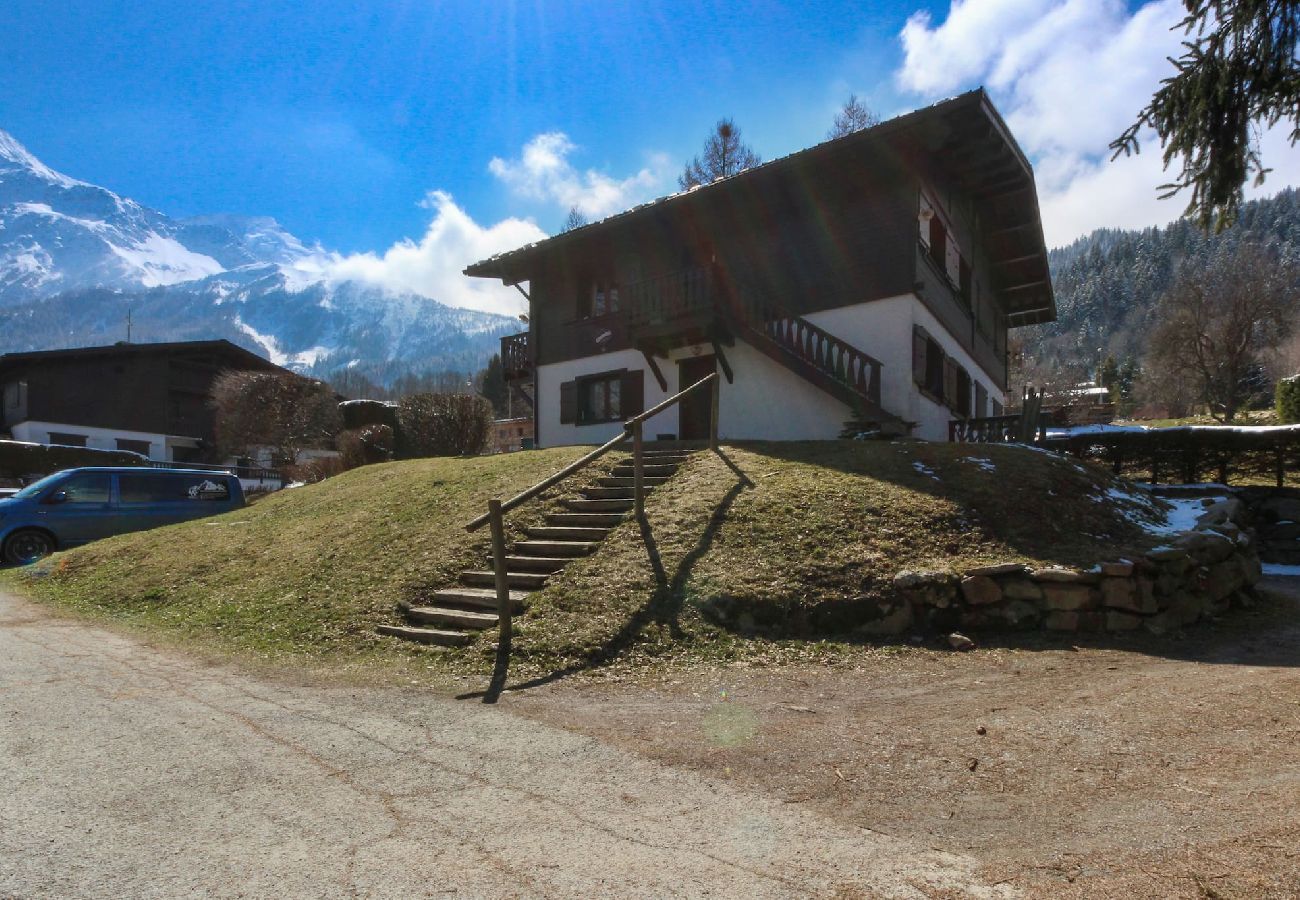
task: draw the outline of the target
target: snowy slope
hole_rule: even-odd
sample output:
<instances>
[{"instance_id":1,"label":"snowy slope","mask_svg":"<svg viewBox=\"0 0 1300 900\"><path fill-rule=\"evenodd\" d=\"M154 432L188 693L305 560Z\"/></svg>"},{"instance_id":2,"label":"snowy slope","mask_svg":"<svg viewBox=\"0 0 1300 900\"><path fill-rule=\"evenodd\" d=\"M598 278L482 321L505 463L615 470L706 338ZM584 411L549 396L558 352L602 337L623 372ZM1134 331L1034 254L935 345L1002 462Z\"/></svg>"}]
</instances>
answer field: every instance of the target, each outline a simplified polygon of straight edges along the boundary
<instances>
[{"instance_id":1,"label":"snowy slope","mask_svg":"<svg viewBox=\"0 0 1300 900\"><path fill-rule=\"evenodd\" d=\"M69 347L122 339L127 307L131 308L136 340L174 340L227 337L278 362L322 374L344 366L387 382L404 373L481 367L496 349L498 336L518 330L518 322L507 317L454 308L411 294L397 294L369 284L327 281L322 274L325 250L306 246L271 218L215 215L175 219L104 189L52 171L4 131L0 131L0 352Z\"/></svg>"}]
</instances>

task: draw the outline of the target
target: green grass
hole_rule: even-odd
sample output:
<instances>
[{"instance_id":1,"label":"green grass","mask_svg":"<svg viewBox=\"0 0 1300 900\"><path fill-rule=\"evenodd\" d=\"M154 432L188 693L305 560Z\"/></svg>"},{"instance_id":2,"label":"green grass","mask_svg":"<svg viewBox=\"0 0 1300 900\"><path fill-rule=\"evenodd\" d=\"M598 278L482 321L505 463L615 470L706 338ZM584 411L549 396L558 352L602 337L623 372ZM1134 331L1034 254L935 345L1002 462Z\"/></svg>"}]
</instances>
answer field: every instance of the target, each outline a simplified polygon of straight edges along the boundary
<instances>
[{"instance_id":1,"label":"green grass","mask_svg":"<svg viewBox=\"0 0 1300 900\"><path fill-rule=\"evenodd\" d=\"M994 560L1088 565L1152 543L1114 504L1092 499L1113 482L1103 470L1017 447L865 442L813 442L727 446L724 458L701 452L647 502L647 526L620 525L597 554L571 565L533 598L528 613L518 619L515 673L543 674L620 659L635 662L857 654L851 631L864 603L887 594L894 574L906 568L959 569ZM30 570L6 573L6 579L34 598L220 653L341 669L405 667L483 673L490 664L494 633L457 652L425 648L374 635L375 624L398 621L398 602L418 602L469 565L485 567L487 529L470 536L462 528L494 496L510 496L583 453L572 448L463 460L422 460L367 467L309 487L285 491L231 515L112 539L58 555ZM509 517L513 531L539 517L609 463L601 463ZM967 457L991 460L989 472Z\"/></svg>"}]
</instances>

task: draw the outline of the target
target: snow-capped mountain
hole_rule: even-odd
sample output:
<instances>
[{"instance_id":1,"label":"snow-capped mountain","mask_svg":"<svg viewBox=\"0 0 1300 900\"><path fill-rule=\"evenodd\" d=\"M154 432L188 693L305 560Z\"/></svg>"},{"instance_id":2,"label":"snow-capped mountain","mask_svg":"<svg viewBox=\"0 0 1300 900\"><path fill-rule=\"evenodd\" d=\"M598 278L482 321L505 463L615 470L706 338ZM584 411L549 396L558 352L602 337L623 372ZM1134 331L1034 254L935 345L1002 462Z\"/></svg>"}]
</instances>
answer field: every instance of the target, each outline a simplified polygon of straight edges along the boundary
<instances>
[{"instance_id":1,"label":"snow-capped mountain","mask_svg":"<svg viewBox=\"0 0 1300 900\"><path fill-rule=\"evenodd\" d=\"M322 375L344 367L385 382L405 373L481 367L496 348L499 336L519 329L509 317L450 307L417 295L395 293L373 285L325 278L327 253L319 247L308 247L270 218L214 215L177 219L46 167L5 131L0 131L0 353L110 343L123 338L126 313L130 308L135 341L178 340L225 337L281 363Z\"/></svg>"}]
</instances>

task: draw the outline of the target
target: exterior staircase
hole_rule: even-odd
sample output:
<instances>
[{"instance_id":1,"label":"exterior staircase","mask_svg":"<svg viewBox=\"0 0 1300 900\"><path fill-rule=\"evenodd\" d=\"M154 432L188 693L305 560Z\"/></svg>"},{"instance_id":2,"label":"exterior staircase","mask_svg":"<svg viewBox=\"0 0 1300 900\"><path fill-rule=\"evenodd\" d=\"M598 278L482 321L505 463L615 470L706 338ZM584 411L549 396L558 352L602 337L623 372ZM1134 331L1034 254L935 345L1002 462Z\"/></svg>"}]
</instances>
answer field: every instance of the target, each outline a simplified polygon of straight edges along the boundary
<instances>
[{"instance_id":1,"label":"exterior staircase","mask_svg":"<svg viewBox=\"0 0 1300 900\"><path fill-rule=\"evenodd\" d=\"M630 459L624 459L579 496L561 500L562 510L546 514L545 525L526 529L526 540L516 541L509 547L506 561L512 613L526 612L528 594L544 587L548 578L573 561L594 553L608 534L628 517L634 506L634 468ZM494 575L489 558L487 567L462 571L459 584L435 592L427 605L402 604L405 622L399 625L379 625L378 633L427 644L456 647L471 643L475 632L497 626L498 606ZM668 480L693 451L666 448L644 449L643 479L647 493Z\"/></svg>"},{"instance_id":2,"label":"exterior staircase","mask_svg":"<svg viewBox=\"0 0 1300 900\"><path fill-rule=\"evenodd\" d=\"M854 416L844 424L846 433L878 432L883 436L908 435L913 425L881 407L880 392L881 363L833 334L798 316L761 317L763 325L741 322L734 326L738 336L767 356L850 407Z\"/></svg>"}]
</instances>

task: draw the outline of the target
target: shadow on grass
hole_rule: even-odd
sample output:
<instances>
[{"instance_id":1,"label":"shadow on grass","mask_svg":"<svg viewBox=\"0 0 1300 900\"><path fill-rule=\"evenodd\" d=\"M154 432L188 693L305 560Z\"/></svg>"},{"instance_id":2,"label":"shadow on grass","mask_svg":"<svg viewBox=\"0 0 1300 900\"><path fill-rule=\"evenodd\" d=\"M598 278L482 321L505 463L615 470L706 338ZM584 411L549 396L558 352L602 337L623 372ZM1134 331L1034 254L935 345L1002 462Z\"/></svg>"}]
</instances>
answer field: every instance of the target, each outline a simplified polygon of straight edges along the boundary
<instances>
[{"instance_id":1,"label":"shadow on grass","mask_svg":"<svg viewBox=\"0 0 1300 900\"><path fill-rule=\"evenodd\" d=\"M654 592L615 634L580 660L553 672L507 688L506 681L509 647L502 653L499 646L492 678L487 690L460 694L456 699L481 699L492 704L504 690L517 692L546 685L578 673L610 664L625 652L651 624L660 624L668 628L674 639L684 638L680 622L686 586L696 565L710 550L733 504L743 491L753 486L753 481L719 449L716 454L737 475L737 482L723 497L713 512L695 547L680 560L671 577L666 570L651 526L643 515L637 522L656 584Z\"/></svg>"}]
</instances>

